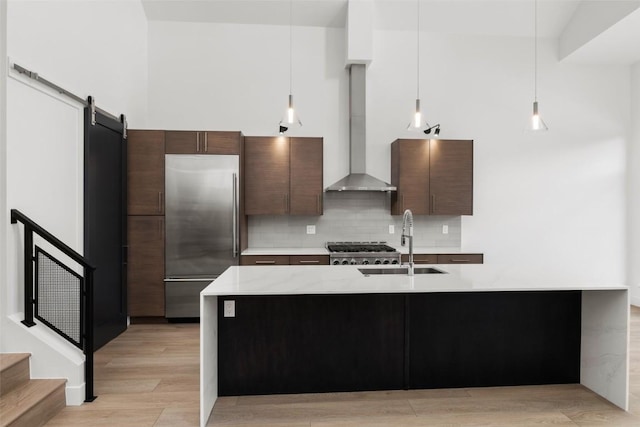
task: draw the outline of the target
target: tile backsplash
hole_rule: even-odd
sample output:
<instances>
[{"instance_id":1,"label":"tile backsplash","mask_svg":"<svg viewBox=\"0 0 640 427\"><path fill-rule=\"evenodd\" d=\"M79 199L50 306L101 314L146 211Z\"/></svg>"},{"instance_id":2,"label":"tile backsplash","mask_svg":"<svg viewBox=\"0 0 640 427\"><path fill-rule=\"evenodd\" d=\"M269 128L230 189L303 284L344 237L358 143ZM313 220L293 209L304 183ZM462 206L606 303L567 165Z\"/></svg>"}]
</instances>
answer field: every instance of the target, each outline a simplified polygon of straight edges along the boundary
<instances>
[{"instance_id":1,"label":"tile backsplash","mask_svg":"<svg viewBox=\"0 0 640 427\"><path fill-rule=\"evenodd\" d=\"M324 197L324 216L250 216L248 225L249 231L249 248L294 247L323 247L327 241L387 241L393 246L399 246L402 224L402 215L390 216L390 194L383 192L325 192ZM461 216L429 216L415 215L414 220L414 245L421 247L461 247ZM317 234L306 234L306 225L315 225ZM389 225L394 225L396 234L389 234ZM442 234L443 225L448 225L448 234Z\"/></svg>"}]
</instances>

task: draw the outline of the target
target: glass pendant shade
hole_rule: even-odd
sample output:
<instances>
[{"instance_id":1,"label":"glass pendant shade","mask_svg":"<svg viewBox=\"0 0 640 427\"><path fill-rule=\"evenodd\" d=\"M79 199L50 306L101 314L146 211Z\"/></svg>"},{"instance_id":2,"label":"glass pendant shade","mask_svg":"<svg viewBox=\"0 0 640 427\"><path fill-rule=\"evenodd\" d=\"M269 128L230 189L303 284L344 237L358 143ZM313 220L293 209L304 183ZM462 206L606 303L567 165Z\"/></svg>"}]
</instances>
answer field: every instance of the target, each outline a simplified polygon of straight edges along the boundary
<instances>
[{"instance_id":1,"label":"glass pendant shade","mask_svg":"<svg viewBox=\"0 0 640 427\"><path fill-rule=\"evenodd\" d=\"M527 130L534 132L539 132L549 130L547 126L541 117L538 110L538 102L534 100L533 107L533 113L529 124Z\"/></svg>"},{"instance_id":2,"label":"glass pendant shade","mask_svg":"<svg viewBox=\"0 0 640 427\"><path fill-rule=\"evenodd\" d=\"M414 132L419 132L421 133L430 127L427 122L423 122L422 117L420 106L420 99L416 99L416 106L414 114L412 119L407 128L407 130Z\"/></svg>"},{"instance_id":3,"label":"glass pendant shade","mask_svg":"<svg viewBox=\"0 0 640 427\"><path fill-rule=\"evenodd\" d=\"M289 130L301 127L302 124L294 108L292 95L290 94L287 108L282 119L279 124L279 133L283 134Z\"/></svg>"}]
</instances>

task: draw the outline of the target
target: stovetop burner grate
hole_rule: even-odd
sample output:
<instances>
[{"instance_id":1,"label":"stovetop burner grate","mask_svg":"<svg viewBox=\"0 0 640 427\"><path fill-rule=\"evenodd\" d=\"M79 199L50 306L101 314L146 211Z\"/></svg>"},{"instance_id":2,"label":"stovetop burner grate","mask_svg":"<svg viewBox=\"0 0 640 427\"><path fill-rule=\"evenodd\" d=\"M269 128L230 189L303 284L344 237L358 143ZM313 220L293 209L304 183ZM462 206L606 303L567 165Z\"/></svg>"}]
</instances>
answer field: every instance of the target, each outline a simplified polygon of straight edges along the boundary
<instances>
[{"instance_id":1,"label":"stovetop burner grate","mask_svg":"<svg viewBox=\"0 0 640 427\"><path fill-rule=\"evenodd\" d=\"M326 245L327 249L331 252L363 253L364 252L396 252L396 249L386 244L386 242L331 242Z\"/></svg>"}]
</instances>

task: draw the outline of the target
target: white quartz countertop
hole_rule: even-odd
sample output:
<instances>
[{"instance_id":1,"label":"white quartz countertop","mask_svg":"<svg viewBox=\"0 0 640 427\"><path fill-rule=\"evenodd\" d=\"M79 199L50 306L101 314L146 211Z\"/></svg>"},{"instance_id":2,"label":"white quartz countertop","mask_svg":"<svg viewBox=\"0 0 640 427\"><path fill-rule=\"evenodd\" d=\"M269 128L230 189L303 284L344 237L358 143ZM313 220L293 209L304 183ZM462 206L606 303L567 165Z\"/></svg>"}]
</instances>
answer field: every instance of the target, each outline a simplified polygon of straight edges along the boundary
<instances>
[{"instance_id":1,"label":"white quartz countertop","mask_svg":"<svg viewBox=\"0 0 640 427\"><path fill-rule=\"evenodd\" d=\"M282 247L280 248L249 248L243 251L242 251L241 255L249 256L270 255L329 255L329 251L325 247L305 248Z\"/></svg>"},{"instance_id":2,"label":"white quartz countertop","mask_svg":"<svg viewBox=\"0 0 640 427\"><path fill-rule=\"evenodd\" d=\"M531 277L526 279L515 277L508 271L481 265L430 265L448 274L423 274L411 276L401 275L363 275L357 268L375 268L359 266L234 266L229 268L206 288L201 292L202 296L233 295L284 295L307 294L396 293L465 292L500 291L599 290L624 290L629 289L624 285L607 283L596 279L575 282L570 278L562 278L548 279Z\"/></svg>"},{"instance_id":3,"label":"white quartz countertop","mask_svg":"<svg viewBox=\"0 0 640 427\"><path fill-rule=\"evenodd\" d=\"M248 256L273 255L329 255L329 251L325 247L305 248L282 247L280 248L249 248L243 251L242 255ZM455 247L414 247L414 254L447 254L470 253L482 253L477 251L470 251ZM402 254L408 254L409 250L407 246L403 247L398 244L386 243L398 250Z\"/></svg>"}]
</instances>

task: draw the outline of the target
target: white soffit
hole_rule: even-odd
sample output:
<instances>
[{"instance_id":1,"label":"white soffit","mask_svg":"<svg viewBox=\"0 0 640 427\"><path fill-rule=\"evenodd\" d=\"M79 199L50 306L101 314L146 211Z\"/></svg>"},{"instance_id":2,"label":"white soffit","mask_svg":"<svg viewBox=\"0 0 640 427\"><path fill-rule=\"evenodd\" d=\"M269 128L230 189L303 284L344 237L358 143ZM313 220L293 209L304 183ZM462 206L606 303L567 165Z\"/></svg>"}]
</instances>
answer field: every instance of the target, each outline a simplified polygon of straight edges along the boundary
<instances>
[{"instance_id":1,"label":"white soffit","mask_svg":"<svg viewBox=\"0 0 640 427\"><path fill-rule=\"evenodd\" d=\"M533 37L534 0L421 0L421 29L426 32L457 34L525 37ZM289 0L141 0L147 17L151 21L173 21L279 25L289 25ZM345 27L348 1L356 3L364 0L293 0L293 22L295 26ZM416 0L366 0L374 3L374 29L403 31L415 29ZM560 35L579 4L580 0L539 0L538 10L539 16L538 24L540 37L556 38Z\"/></svg>"},{"instance_id":2,"label":"white soffit","mask_svg":"<svg viewBox=\"0 0 640 427\"><path fill-rule=\"evenodd\" d=\"M630 65L640 61L640 1L634 0L632 1L585 1L579 8L562 35L559 41L561 60L574 63Z\"/></svg>"},{"instance_id":3,"label":"white soffit","mask_svg":"<svg viewBox=\"0 0 640 427\"><path fill-rule=\"evenodd\" d=\"M534 0L421 0L421 31L436 33L491 36L534 37ZM580 0L539 0L538 5L538 36L546 38L558 38L580 3ZM416 0L376 0L376 28L386 30L415 30Z\"/></svg>"},{"instance_id":4,"label":"white soffit","mask_svg":"<svg viewBox=\"0 0 640 427\"><path fill-rule=\"evenodd\" d=\"M149 21L167 21L200 22L265 25L289 25L289 0L142 0L146 16ZM293 24L300 26L327 27L344 27L347 7L347 0L293 0Z\"/></svg>"}]
</instances>

